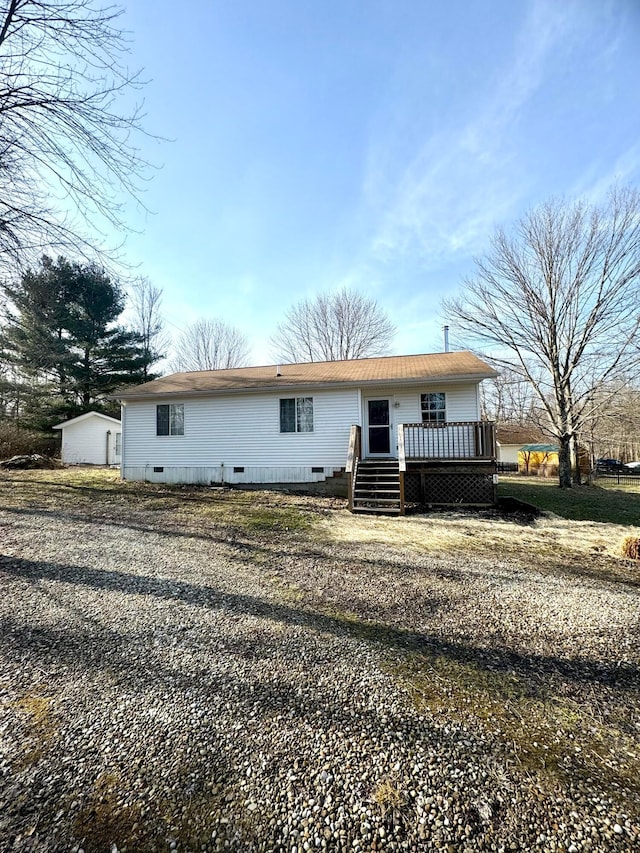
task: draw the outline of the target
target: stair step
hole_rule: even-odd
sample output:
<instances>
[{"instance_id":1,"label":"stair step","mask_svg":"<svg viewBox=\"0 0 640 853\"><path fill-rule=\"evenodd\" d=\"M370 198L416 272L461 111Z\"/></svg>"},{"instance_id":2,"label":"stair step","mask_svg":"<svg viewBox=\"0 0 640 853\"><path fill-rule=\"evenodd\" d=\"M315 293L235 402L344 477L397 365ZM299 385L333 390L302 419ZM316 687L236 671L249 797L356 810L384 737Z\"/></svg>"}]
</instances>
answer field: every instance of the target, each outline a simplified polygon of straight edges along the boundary
<instances>
[{"instance_id":1,"label":"stair step","mask_svg":"<svg viewBox=\"0 0 640 853\"><path fill-rule=\"evenodd\" d=\"M385 514L400 515L400 507L382 507L360 506L354 506L352 511L355 513L370 513Z\"/></svg>"},{"instance_id":2,"label":"stair step","mask_svg":"<svg viewBox=\"0 0 640 853\"><path fill-rule=\"evenodd\" d=\"M399 500L395 500L387 498L354 497L354 505L362 503L367 504L381 504L394 505L399 506Z\"/></svg>"},{"instance_id":3,"label":"stair step","mask_svg":"<svg viewBox=\"0 0 640 853\"><path fill-rule=\"evenodd\" d=\"M380 496L384 495L397 496L399 497L400 491L399 487L394 489L377 489L362 487L357 487L354 491L354 495L357 496L365 494L371 494L375 496Z\"/></svg>"}]
</instances>

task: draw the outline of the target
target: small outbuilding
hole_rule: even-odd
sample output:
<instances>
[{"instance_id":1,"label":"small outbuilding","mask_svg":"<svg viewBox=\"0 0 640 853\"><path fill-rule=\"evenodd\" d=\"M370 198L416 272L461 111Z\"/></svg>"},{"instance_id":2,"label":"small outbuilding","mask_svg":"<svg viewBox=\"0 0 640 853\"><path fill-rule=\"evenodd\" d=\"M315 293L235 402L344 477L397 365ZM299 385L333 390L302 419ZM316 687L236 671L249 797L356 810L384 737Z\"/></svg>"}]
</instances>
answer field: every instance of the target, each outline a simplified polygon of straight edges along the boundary
<instances>
[{"instance_id":1,"label":"small outbuilding","mask_svg":"<svg viewBox=\"0 0 640 853\"><path fill-rule=\"evenodd\" d=\"M121 452L122 430L120 420L108 416L98 412L91 411L79 416L54 426L53 429L59 429L62 433L62 439L61 458L63 463L73 465L85 464L102 465L119 465L121 460Z\"/></svg>"}]
</instances>

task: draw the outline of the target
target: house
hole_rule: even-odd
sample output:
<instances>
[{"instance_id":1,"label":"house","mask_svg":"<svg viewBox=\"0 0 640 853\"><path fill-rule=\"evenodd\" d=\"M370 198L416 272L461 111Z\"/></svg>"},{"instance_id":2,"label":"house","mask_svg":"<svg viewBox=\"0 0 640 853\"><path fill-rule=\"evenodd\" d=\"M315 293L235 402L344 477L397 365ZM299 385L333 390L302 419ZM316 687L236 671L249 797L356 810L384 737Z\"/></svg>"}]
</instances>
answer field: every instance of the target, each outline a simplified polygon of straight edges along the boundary
<instances>
[{"instance_id":1,"label":"house","mask_svg":"<svg viewBox=\"0 0 640 853\"><path fill-rule=\"evenodd\" d=\"M557 444L536 425L526 426L506 424L497 425L496 434L498 467L500 471L510 471L526 473L538 473L540 469L547 474L557 472L559 448Z\"/></svg>"},{"instance_id":2,"label":"house","mask_svg":"<svg viewBox=\"0 0 640 853\"><path fill-rule=\"evenodd\" d=\"M121 469L123 479L174 483L287 485L292 487L325 482L339 473L346 474L343 487L353 509L403 512L405 502L491 504L495 498L495 425L480 420L479 383L495 375L494 370L468 351L421 355L381 357L343 361L289 364L173 374L123 391L118 397L122 404L123 443Z\"/></svg>"},{"instance_id":3,"label":"house","mask_svg":"<svg viewBox=\"0 0 640 853\"><path fill-rule=\"evenodd\" d=\"M524 444L519 450L518 459L518 470L527 473L536 473L547 476L557 473L559 462L559 448L558 444L540 443Z\"/></svg>"},{"instance_id":4,"label":"house","mask_svg":"<svg viewBox=\"0 0 640 853\"><path fill-rule=\"evenodd\" d=\"M64 464L73 464L118 465L121 460L121 438L122 428L120 420L92 411L56 425L52 429L61 430L62 438L61 460Z\"/></svg>"},{"instance_id":5,"label":"house","mask_svg":"<svg viewBox=\"0 0 640 853\"><path fill-rule=\"evenodd\" d=\"M529 426L514 424L498 424L496 429L497 457L499 463L517 465L522 463L521 449L524 445L537 444L550 444L550 437L544 434L540 428L534 425Z\"/></svg>"}]
</instances>

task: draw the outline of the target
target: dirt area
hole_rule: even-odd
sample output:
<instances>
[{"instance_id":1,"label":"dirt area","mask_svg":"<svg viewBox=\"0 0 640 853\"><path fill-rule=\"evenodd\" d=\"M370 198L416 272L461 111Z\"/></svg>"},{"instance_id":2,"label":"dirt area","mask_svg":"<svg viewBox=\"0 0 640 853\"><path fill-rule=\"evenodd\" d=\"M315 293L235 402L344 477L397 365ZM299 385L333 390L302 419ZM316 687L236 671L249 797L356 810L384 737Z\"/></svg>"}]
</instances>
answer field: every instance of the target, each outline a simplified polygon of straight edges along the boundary
<instances>
[{"instance_id":1,"label":"dirt area","mask_svg":"<svg viewBox=\"0 0 640 853\"><path fill-rule=\"evenodd\" d=\"M111 471L4 471L0 477L0 694L0 850L60 851L251 850L517 850L594 851L638 849L640 807L640 566L620 556L621 542L638 528L523 514L444 512L395 518L352 516L341 499L124 483Z\"/></svg>"}]
</instances>

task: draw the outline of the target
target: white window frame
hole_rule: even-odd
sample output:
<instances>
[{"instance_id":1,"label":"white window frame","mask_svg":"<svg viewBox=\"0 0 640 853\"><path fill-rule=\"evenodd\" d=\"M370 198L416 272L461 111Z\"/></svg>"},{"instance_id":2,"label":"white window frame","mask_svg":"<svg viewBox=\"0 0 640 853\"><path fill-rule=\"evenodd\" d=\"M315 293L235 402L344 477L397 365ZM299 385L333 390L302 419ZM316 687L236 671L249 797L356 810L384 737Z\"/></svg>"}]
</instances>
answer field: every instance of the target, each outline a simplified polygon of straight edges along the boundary
<instances>
[{"instance_id":1,"label":"white window frame","mask_svg":"<svg viewBox=\"0 0 640 853\"><path fill-rule=\"evenodd\" d=\"M185 432L184 425L184 403L172 403L168 404L156 404L156 437L169 437L184 436ZM168 408L168 433L162 433L158 431L158 416L160 408ZM181 410L181 418L180 418L182 429L179 431L174 430L175 424L175 415L178 410Z\"/></svg>"},{"instance_id":2,"label":"white window frame","mask_svg":"<svg viewBox=\"0 0 640 853\"><path fill-rule=\"evenodd\" d=\"M279 425L281 434L309 434L314 432L315 425L314 418L314 398L311 396L303 397L289 397L279 398ZM286 401L294 401L295 407L295 416L294 429L283 429L283 409L282 404ZM301 428L305 423L303 418L304 414L303 408L309 401L311 406L310 417L310 429Z\"/></svg>"},{"instance_id":3,"label":"white window frame","mask_svg":"<svg viewBox=\"0 0 640 853\"><path fill-rule=\"evenodd\" d=\"M421 417L423 423L446 425L447 417L446 392L424 392L420 394ZM438 399L432 402L442 403L434 408L430 406L431 401L430 398L438 397Z\"/></svg>"}]
</instances>

